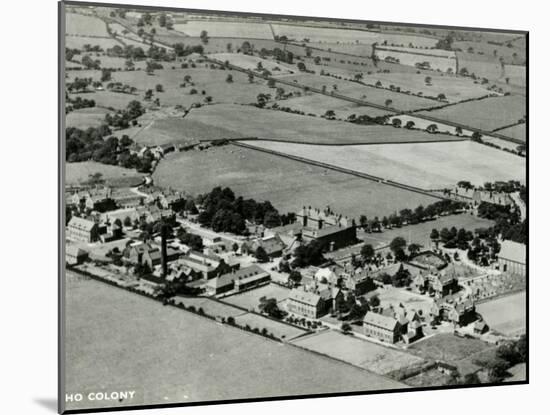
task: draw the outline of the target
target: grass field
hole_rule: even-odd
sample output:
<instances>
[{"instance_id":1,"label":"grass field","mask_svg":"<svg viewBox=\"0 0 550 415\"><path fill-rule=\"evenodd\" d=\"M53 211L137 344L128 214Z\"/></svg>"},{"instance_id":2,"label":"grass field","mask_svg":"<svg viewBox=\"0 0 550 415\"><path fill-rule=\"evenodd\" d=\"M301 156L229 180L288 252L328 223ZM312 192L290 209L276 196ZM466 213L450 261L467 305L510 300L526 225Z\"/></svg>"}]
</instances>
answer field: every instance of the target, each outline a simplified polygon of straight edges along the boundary
<instances>
[{"instance_id":1,"label":"grass field","mask_svg":"<svg viewBox=\"0 0 550 415\"><path fill-rule=\"evenodd\" d=\"M389 126L372 125L368 126L360 125L339 121L331 121L320 118L310 117L273 110L261 109L251 106L227 105L223 104L204 107L197 110L193 110L184 120L197 121L230 130L238 133L243 137L255 137L267 139L274 139L297 142L304 142L324 144L392 143L397 142L440 141L441 136L420 131L410 131ZM283 100L278 105L285 106L293 100Z\"/></svg>"},{"instance_id":2,"label":"grass field","mask_svg":"<svg viewBox=\"0 0 550 415\"><path fill-rule=\"evenodd\" d=\"M331 43L354 44L358 43L365 44L382 43L386 40L388 44L408 45L410 42L417 46L428 47L434 46L437 40L432 38L419 36L372 32L349 29L312 27L294 25L276 24L272 24L274 32L279 36L285 35L289 38L300 42L306 39L315 43Z\"/></svg>"},{"instance_id":3,"label":"grass field","mask_svg":"<svg viewBox=\"0 0 550 415\"><path fill-rule=\"evenodd\" d=\"M95 107L90 108L84 108L73 111L66 115L66 127L76 127L81 129L85 129L89 127L96 127L104 123L105 115L111 111L103 108Z\"/></svg>"},{"instance_id":4,"label":"grass field","mask_svg":"<svg viewBox=\"0 0 550 415\"><path fill-rule=\"evenodd\" d=\"M390 107L405 111L432 107L437 105L438 103L430 99L404 94L367 86L352 81L341 80L326 76L306 74L285 77L285 80L320 89L325 85L327 93L333 92L352 98L359 99L379 105L386 106L386 101L391 99Z\"/></svg>"},{"instance_id":5,"label":"grass field","mask_svg":"<svg viewBox=\"0 0 550 415\"><path fill-rule=\"evenodd\" d=\"M502 126L508 125L522 118L526 115L526 101L525 97L517 95L509 95L511 96L491 97L482 100L469 102L451 106L433 111L420 112L420 114L425 114L442 120L451 121L488 131L491 131Z\"/></svg>"},{"instance_id":6,"label":"grass field","mask_svg":"<svg viewBox=\"0 0 550 415\"><path fill-rule=\"evenodd\" d=\"M319 146L307 144L287 143L257 140L246 143L264 149L271 150L357 171L425 189L440 189L446 187L453 187L459 180L467 180L476 185L481 185L488 181L516 179L525 182L526 166L524 158L479 144L471 141L428 143L381 144L349 146Z\"/></svg>"},{"instance_id":7,"label":"grass field","mask_svg":"<svg viewBox=\"0 0 550 415\"><path fill-rule=\"evenodd\" d=\"M437 97L440 93L444 93L449 102L455 102L467 99L479 97L489 94L489 91L479 84L468 78L437 74L428 75L431 79L430 85L427 85L425 81L427 75L423 74L395 72L388 73L375 73L364 76L364 81L370 84L376 84L379 80L384 88L392 85L400 87L402 91L410 91L413 93L421 93L425 96ZM432 101L436 105L436 101Z\"/></svg>"},{"instance_id":8,"label":"grass field","mask_svg":"<svg viewBox=\"0 0 550 415\"><path fill-rule=\"evenodd\" d=\"M210 21L188 21L185 23L176 23L174 26L174 30L184 33L189 36L198 37L203 30L207 31L209 37L225 37L263 39L273 39L273 34L268 24L247 22L246 23L234 22Z\"/></svg>"},{"instance_id":9,"label":"grass field","mask_svg":"<svg viewBox=\"0 0 550 415\"><path fill-rule=\"evenodd\" d=\"M521 124L520 124L500 130L498 130L498 133L506 136L518 139L523 141L527 141L526 132L526 124L525 123Z\"/></svg>"},{"instance_id":10,"label":"grass field","mask_svg":"<svg viewBox=\"0 0 550 415\"><path fill-rule=\"evenodd\" d=\"M110 37L107 31L106 24L101 19L91 16L72 13L66 13L66 21L65 34L74 34L81 35Z\"/></svg>"},{"instance_id":11,"label":"grass field","mask_svg":"<svg viewBox=\"0 0 550 415\"><path fill-rule=\"evenodd\" d=\"M92 161L86 161L88 162L68 163L65 164L65 184L79 184L88 180L90 175L101 172L103 180L104 178L108 184L115 186L127 186L131 185L138 186L143 180L143 176L134 170L128 169L122 167L97 163Z\"/></svg>"},{"instance_id":12,"label":"grass field","mask_svg":"<svg viewBox=\"0 0 550 415\"><path fill-rule=\"evenodd\" d=\"M450 363L471 357L471 355L482 352L492 347L491 345L480 340L458 337L451 333L442 333L413 344L408 349L410 352L426 359L445 361Z\"/></svg>"},{"instance_id":13,"label":"grass field","mask_svg":"<svg viewBox=\"0 0 550 415\"><path fill-rule=\"evenodd\" d=\"M144 71L120 71L112 74L113 81L120 82L137 88L137 95L124 94L107 91L97 91L86 93L83 97L96 100L96 104L108 107L123 108L132 100L137 99L143 101L143 97L146 90L150 89L154 91L153 99L159 98L161 105L181 105L188 107L194 103L204 103L206 96L211 96L214 103L255 103L259 93L273 93L272 89L268 87L265 81L256 80L250 84L246 75L240 72L205 68L200 64L195 68L172 70L170 64L165 64L165 69L155 71L153 75L149 75ZM70 73L68 82L77 77L91 77L95 80L99 80L101 76L101 71L75 71ZM192 85L188 82L186 87L180 87L186 75L191 76ZM163 86L164 92L155 92L157 83ZM227 83L226 79L228 74L233 75L233 83ZM192 89L196 90L197 94L191 94ZM201 94L204 89L205 94Z\"/></svg>"},{"instance_id":14,"label":"grass field","mask_svg":"<svg viewBox=\"0 0 550 415\"><path fill-rule=\"evenodd\" d=\"M158 166L153 176L156 184L188 191L194 194L207 192L216 186L230 186L236 194L261 200L270 200L276 208L282 212L297 211L305 205L321 207L328 205L336 212L353 217L365 214L370 217L376 215L382 216L405 207L413 208L437 200L430 197L314 166L248 149L230 146L212 148L204 151L191 151L168 155Z\"/></svg>"},{"instance_id":15,"label":"grass field","mask_svg":"<svg viewBox=\"0 0 550 415\"><path fill-rule=\"evenodd\" d=\"M283 63L277 63L276 61L269 59L264 59L260 57L242 54L243 53L214 53L209 55L210 58L219 60L224 62L227 61L232 64L248 70L256 70L258 64L261 64L263 68L271 72L274 76L294 73L299 71L295 65L290 65Z\"/></svg>"},{"instance_id":16,"label":"grass field","mask_svg":"<svg viewBox=\"0 0 550 415\"><path fill-rule=\"evenodd\" d=\"M65 35L65 46L72 49L76 48L77 49L83 50L84 45L88 44L93 46L98 45L104 50L111 48L117 45L121 46L121 43L109 37L103 37L99 38L95 37L77 36ZM75 58L79 58L78 54Z\"/></svg>"},{"instance_id":17,"label":"grass field","mask_svg":"<svg viewBox=\"0 0 550 415\"><path fill-rule=\"evenodd\" d=\"M105 390L136 389L136 400L115 404L127 405L214 400L382 389L403 387L399 383L330 359L321 357L288 345L282 345L244 331L219 324L192 314L98 282L87 280L80 280L69 283L66 298L66 391L70 393L100 389ZM68 409L89 408L93 403L83 401L71 405Z\"/></svg>"},{"instance_id":18,"label":"grass field","mask_svg":"<svg viewBox=\"0 0 550 415\"><path fill-rule=\"evenodd\" d=\"M493 221L477 217L477 216L465 213L465 214L452 215L440 217L434 220L421 223L400 228L387 229L380 233L367 233L359 235L360 238L371 244L375 247L386 246L396 237L400 236L404 238L408 241L409 239L426 247L429 247L431 230L434 228L440 230L445 227L450 228L454 226L458 229L462 228L473 231L477 228L486 228L494 225Z\"/></svg>"},{"instance_id":19,"label":"grass field","mask_svg":"<svg viewBox=\"0 0 550 415\"><path fill-rule=\"evenodd\" d=\"M243 293L237 294L224 298L223 301L249 310L259 311L258 307L260 298L264 297L269 298L275 298L278 303L286 300L291 290L275 284L269 284Z\"/></svg>"},{"instance_id":20,"label":"grass field","mask_svg":"<svg viewBox=\"0 0 550 415\"><path fill-rule=\"evenodd\" d=\"M401 120L401 125L404 126L411 120L414 124L414 129L426 130L428 126L432 125L436 125L438 133L448 133L452 136L456 136L456 127L443 122L435 122L421 118L416 117L413 115L400 115L396 116L393 116L389 118L388 122L392 122L394 118ZM459 137L471 137L473 131L467 129L463 129ZM438 136L444 138L452 138L448 136Z\"/></svg>"},{"instance_id":21,"label":"grass field","mask_svg":"<svg viewBox=\"0 0 550 415\"><path fill-rule=\"evenodd\" d=\"M502 70L500 63L497 58L492 56L472 54L465 52L456 52L457 57L459 64L459 69L466 68L469 74L475 73L474 74L479 77L486 78L491 81L493 81L501 78Z\"/></svg>"},{"instance_id":22,"label":"grass field","mask_svg":"<svg viewBox=\"0 0 550 415\"><path fill-rule=\"evenodd\" d=\"M306 331L288 324L282 323L254 313L247 313L236 316L235 320L238 325L243 326L247 325L252 329L256 328L261 331L265 328L268 332L280 339L287 340L300 336L306 333Z\"/></svg>"},{"instance_id":23,"label":"grass field","mask_svg":"<svg viewBox=\"0 0 550 415\"><path fill-rule=\"evenodd\" d=\"M422 359L410 354L376 344L331 330L315 335L306 337L295 340L293 343L301 347L342 360L381 375L419 363Z\"/></svg>"},{"instance_id":24,"label":"grass field","mask_svg":"<svg viewBox=\"0 0 550 415\"><path fill-rule=\"evenodd\" d=\"M417 63L428 62L430 63L430 69L440 71L444 73L450 72L454 73L456 70L456 58L454 55L442 56L437 53L442 51L432 52L431 50L404 48L388 48L382 47L380 48L376 48L376 55L382 60L384 60L388 57L398 59L400 64L415 67Z\"/></svg>"},{"instance_id":25,"label":"grass field","mask_svg":"<svg viewBox=\"0 0 550 415\"><path fill-rule=\"evenodd\" d=\"M476 306L477 312L481 314L491 329L509 335L517 335L525 333L526 327L526 292L522 292L479 304Z\"/></svg>"},{"instance_id":26,"label":"grass field","mask_svg":"<svg viewBox=\"0 0 550 415\"><path fill-rule=\"evenodd\" d=\"M505 70L504 79L508 78L508 82L511 84L517 85L525 87L526 85L526 66L516 65L505 65Z\"/></svg>"}]
</instances>

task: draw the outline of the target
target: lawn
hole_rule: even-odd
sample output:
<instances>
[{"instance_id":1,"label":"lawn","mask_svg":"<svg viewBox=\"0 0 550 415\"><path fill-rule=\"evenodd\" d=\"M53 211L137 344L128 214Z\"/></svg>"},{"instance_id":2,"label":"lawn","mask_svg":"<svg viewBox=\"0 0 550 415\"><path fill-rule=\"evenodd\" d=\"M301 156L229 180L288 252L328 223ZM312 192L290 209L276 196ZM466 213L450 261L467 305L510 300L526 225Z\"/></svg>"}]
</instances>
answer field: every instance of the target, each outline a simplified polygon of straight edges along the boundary
<instances>
[{"instance_id":1,"label":"lawn","mask_svg":"<svg viewBox=\"0 0 550 415\"><path fill-rule=\"evenodd\" d=\"M252 137L318 144L349 144L436 141L441 140L442 136L421 131L410 131L389 126L371 125L366 126L346 122L299 115L270 109L261 109L251 106L227 105L223 104L204 107L193 111L187 116L185 120L201 122L240 133L242 137ZM292 99L279 101L279 106L287 106L288 103L292 103ZM444 135L445 140L450 138Z\"/></svg>"},{"instance_id":2,"label":"lawn","mask_svg":"<svg viewBox=\"0 0 550 415\"><path fill-rule=\"evenodd\" d=\"M142 183L144 176L133 170L117 166L103 164L91 161L85 161L87 162L69 163L65 163L65 184L80 184L88 180L90 175L97 173L101 173L107 184L114 186L126 187L131 185L136 186Z\"/></svg>"},{"instance_id":3,"label":"lawn","mask_svg":"<svg viewBox=\"0 0 550 415\"><path fill-rule=\"evenodd\" d=\"M401 303L408 310L422 311L423 316L428 316L433 305L433 299L428 296L417 294L404 290L406 289L390 287L391 288L379 289L379 297L382 307L385 308L392 306L397 310Z\"/></svg>"},{"instance_id":4,"label":"lawn","mask_svg":"<svg viewBox=\"0 0 550 415\"><path fill-rule=\"evenodd\" d=\"M476 305L477 312L481 314L491 329L509 335L513 335L524 334L526 329L526 313L527 309L526 302L526 291L506 296Z\"/></svg>"},{"instance_id":5,"label":"lawn","mask_svg":"<svg viewBox=\"0 0 550 415\"><path fill-rule=\"evenodd\" d=\"M219 37L263 39L273 39L273 34L268 24L263 23L245 22L211 21L191 21L183 23L176 23L173 30L184 33L189 36L198 37L203 30L207 31L209 37Z\"/></svg>"},{"instance_id":6,"label":"lawn","mask_svg":"<svg viewBox=\"0 0 550 415\"><path fill-rule=\"evenodd\" d=\"M482 352L493 347L489 344L477 339L462 338L450 333L442 333L413 344L409 347L408 351L426 359L433 360L445 361L452 364L453 362L468 358L475 354Z\"/></svg>"},{"instance_id":7,"label":"lawn","mask_svg":"<svg viewBox=\"0 0 550 415\"><path fill-rule=\"evenodd\" d=\"M347 335L341 333L333 330L329 330L318 334L297 339L293 343L297 346L339 359L357 366L382 375L420 363L423 359L410 354Z\"/></svg>"},{"instance_id":8,"label":"lawn","mask_svg":"<svg viewBox=\"0 0 550 415\"><path fill-rule=\"evenodd\" d=\"M419 112L423 114L446 121L451 121L483 130L490 131L498 128L518 121L526 115L526 97L518 95L509 95L511 96L493 97L487 98L482 100L469 102L451 106L436 110Z\"/></svg>"},{"instance_id":9,"label":"lawn","mask_svg":"<svg viewBox=\"0 0 550 415\"><path fill-rule=\"evenodd\" d=\"M256 328L261 331L265 328L269 333L280 339L287 340L300 336L306 333L306 330L295 327L285 323L279 322L257 314L251 313L247 313L235 317L236 323L241 326L245 326L247 325L252 329Z\"/></svg>"},{"instance_id":10,"label":"lawn","mask_svg":"<svg viewBox=\"0 0 550 415\"><path fill-rule=\"evenodd\" d=\"M223 298L223 301L252 311L253 310L258 312L259 300L263 297L276 299L278 303L283 302L288 296L290 292L290 289L274 284L270 284L242 293Z\"/></svg>"},{"instance_id":11,"label":"lawn","mask_svg":"<svg viewBox=\"0 0 550 415\"><path fill-rule=\"evenodd\" d=\"M191 402L321 393L400 388L403 384L299 349L290 345L282 345L253 334L229 327L176 308L164 306L158 302L92 280L77 280L68 285L66 297L66 350L65 381L67 393L95 390L118 390L122 387L137 391L135 400L115 404L124 405ZM93 403L84 401L71 404L68 409L91 408Z\"/></svg>"},{"instance_id":12,"label":"lawn","mask_svg":"<svg viewBox=\"0 0 550 415\"><path fill-rule=\"evenodd\" d=\"M66 21L65 34L76 34L82 36L98 36L109 37L109 33L107 31L106 24L101 19L91 16L72 13L66 13Z\"/></svg>"},{"instance_id":13,"label":"lawn","mask_svg":"<svg viewBox=\"0 0 550 415\"><path fill-rule=\"evenodd\" d=\"M458 229L462 228L473 231L477 228L486 228L494 225L493 221L481 218L466 213L462 214L443 216L431 221L427 221L419 224L406 226L401 228L387 229L380 233L365 233L359 234L359 238L364 239L365 242L372 244L375 248L388 245L394 238L400 236L426 247L430 247L430 233L433 228L440 230L445 227L450 228L454 226Z\"/></svg>"},{"instance_id":14,"label":"lawn","mask_svg":"<svg viewBox=\"0 0 550 415\"><path fill-rule=\"evenodd\" d=\"M184 190L194 194L207 192L216 186L230 186L236 194L261 200L270 200L276 208L282 212L297 211L305 205L320 207L330 205L334 211L353 217L365 214L370 217L376 215L382 216L406 207L414 208L420 204L426 204L437 200L430 197L384 185L378 183L265 153L234 146L224 146L201 151L196 150L168 155L158 166L153 176L157 185Z\"/></svg>"},{"instance_id":15,"label":"lawn","mask_svg":"<svg viewBox=\"0 0 550 415\"><path fill-rule=\"evenodd\" d=\"M382 178L426 189L438 189L455 186L459 180L467 180L476 185L499 180L516 180L525 181L526 171L525 159L512 154L470 141L392 144L380 144L349 146L326 146L257 140L246 142L259 148L271 150L373 175Z\"/></svg>"}]
</instances>

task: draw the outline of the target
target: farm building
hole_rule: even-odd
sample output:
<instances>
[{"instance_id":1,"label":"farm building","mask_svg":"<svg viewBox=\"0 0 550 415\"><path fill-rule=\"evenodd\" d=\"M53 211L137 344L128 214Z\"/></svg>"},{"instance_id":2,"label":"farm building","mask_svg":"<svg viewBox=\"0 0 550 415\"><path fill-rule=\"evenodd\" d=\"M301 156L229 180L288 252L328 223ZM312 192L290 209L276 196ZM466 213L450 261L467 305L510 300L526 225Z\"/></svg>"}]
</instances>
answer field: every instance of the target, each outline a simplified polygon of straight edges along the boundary
<instances>
[{"instance_id":1,"label":"farm building","mask_svg":"<svg viewBox=\"0 0 550 415\"><path fill-rule=\"evenodd\" d=\"M88 252L76 246L70 245L66 247L65 256L66 263L69 265L76 265L81 263L88 258Z\"/></svg>"},{"instance_id":2,"label":"farm building","mask_svg":"<svg viewBox=\"0 0 550 415\"><path fill-rule=\"evenodd\" d=\"M376 313L374 312L367 312L363 320L363 327L365 335L376 338L382 341L393 344L397 342L401 339L401 335L403 331L407 332L406 322L405 327L394 317Z\"/></svg>"},{"instance_id":3,"label":"farm building","mask_svg":"<svg viewBox=\"0 0 550 415\"><path fill-rule=\"evenodd\" d=\"M526 245L512 241L506 240L501 243L501 248L498 254L498 259L499 269L503 272L525 276L526 274Z\"/></svg>"},{"instance_id":4,"label":"farm building","mask_svg":"<svg viewBox=\"0 0 550 415\"><path fill-rule=\"evenodd\" d=\"M98 224L94 221L78 217L72 217L67 226L67 230L66 237L71 240L76 241L85 242L89 243L97 241L99 238L99 229Z\"/></svg>"}]
</instances>

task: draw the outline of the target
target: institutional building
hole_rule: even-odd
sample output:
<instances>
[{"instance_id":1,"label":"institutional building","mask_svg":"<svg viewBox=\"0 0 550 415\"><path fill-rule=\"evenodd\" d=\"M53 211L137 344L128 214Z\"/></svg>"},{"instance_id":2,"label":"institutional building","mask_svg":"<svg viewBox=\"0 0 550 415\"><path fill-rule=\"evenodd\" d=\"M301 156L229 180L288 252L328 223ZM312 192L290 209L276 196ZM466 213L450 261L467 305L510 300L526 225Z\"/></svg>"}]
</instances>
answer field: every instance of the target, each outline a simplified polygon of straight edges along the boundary
<instances>
[{"instance_id":1,"label":"institutional building","mask_svg":"<svg viewBox=\"0 0 550 415\"><path fill-rule=\"evenodd\" d=\"M526 274L526 255L527 253L525 244L518 243L513 241L506 240L501 243L501 248L498 254L498 259L499 269L503 272L525 276Z\"/></svg>"},{"instance_id":2,"label":"institutional building","mask_svg":"<svg viewBox=\"0 0 550 415\"><path fill-rule=\"evenodd\" d=\"M70 220L67 226L66 233L66 237L71 240L76 241L90 243L97 241L99 238L99 231L98 224L94 221L74 216Z\"/></svg>"},{"instance_id":3,"label":"institutional building","mask_svg":"<svg viewBox=\"0 0 550 415\"><path fill-rule=\"evenodd\" d=\"M399 320L394 317L373 312L367 312L363 320L363 326L364 334L377 339L381 341L393 344L399 341L403 332L407 332L406 321L404 326Z\"/></svg>"}]
</instances>

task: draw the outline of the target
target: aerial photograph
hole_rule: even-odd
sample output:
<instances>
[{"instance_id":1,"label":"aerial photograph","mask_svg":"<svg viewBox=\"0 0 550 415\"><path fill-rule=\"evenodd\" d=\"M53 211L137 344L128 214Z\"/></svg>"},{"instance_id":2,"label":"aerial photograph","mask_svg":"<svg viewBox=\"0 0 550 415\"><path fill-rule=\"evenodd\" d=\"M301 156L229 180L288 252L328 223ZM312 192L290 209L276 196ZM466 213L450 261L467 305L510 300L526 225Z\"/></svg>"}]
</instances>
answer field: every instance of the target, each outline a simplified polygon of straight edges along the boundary
<instances>
[{"instance_id":1,"label":"aerial photograph","mask_svg":"<svg viewBox=\"0 0 550 415\"><path fill-rule=\"evenodd\" d=\"M61 2L61 56L62 238L61 409L84 410L147 405L189 404L358 393L527 382L527 278L528 36L526 32L224 12L93 5Z\"/></svg>"}]
</instances>

